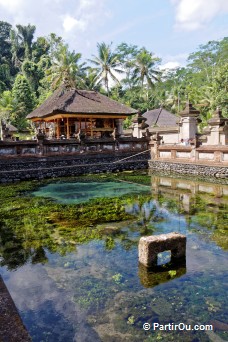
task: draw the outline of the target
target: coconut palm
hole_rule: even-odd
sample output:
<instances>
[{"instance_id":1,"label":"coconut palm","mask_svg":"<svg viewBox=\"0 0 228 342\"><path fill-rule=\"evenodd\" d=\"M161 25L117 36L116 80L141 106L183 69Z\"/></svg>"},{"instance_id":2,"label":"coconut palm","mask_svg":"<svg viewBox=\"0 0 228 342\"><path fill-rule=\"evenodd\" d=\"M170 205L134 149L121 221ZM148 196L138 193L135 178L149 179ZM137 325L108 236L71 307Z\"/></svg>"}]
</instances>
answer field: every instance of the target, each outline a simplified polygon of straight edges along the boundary
<instances>
[{"instance_id":1,"label":"coconut palm","mask_svg":"<svg viewBox=\"0 0 228 342\"><path fill-rule=\"evenodd\" d=\"M185 88L184 90L181 86L173 86L171 90L165 92L165 98L164 105L168 108L174 113L176 114L177 113L183 108L186 102L186 97L184 96L185 92Z\"/></svg>"},{"instance_id":2,"label":"coconut palm","mask_svg":"<svg viewBox=\"0 0 228 342\"><path fill-rule=\"evenodd\" d=\"M32 43L33 39L36 28L34 25L30 25L24 26L20 25L16 25L17 29L17 31L15 30L11 30L10 34L11 46L12 60L14 64L16 67L20 67L21 63L26 59L31 59Z\"/></svg>"},{"instance_id":3,"label":"coconut palm","mask_svg":"<svg viewBox=\"0 0 228 342\"><path fill-rule=\"evenodd\" d=\"M97 74L96 69L92 68L88 67L90 68L87 68L86 73L85 84L85 88L91 90L100 91L101 85L101 81L97 81Z\"/></svg>"},{"instance_id":4,"label":"coconut palm","mask_svg":"<svg viewBox=\"0 0 228 342\"><path fill-rule=\"evenodd\" d=\"M85 75L85 63L79 64L78 63L81 57L81 53L70 52L67 45L60 44L58 50L56 51L52 65L47 71L47 74L51 80L52 88L54 89L58 88L62 83L67 87L76 87L80 88L84 83L83 79Z\"/></svg>"},{"instance_id":5,"label":"coconut palm","mask_svg":"<svg viewBox=\"0 0 228 342\"><path fill-rule=\"evenodd\" d=\"M27 26L17 25L16 25L18 32L18 36L24 48L24 57L27 59L31 57L32 43L34 36L34 32L35 34L36 27L33 25L28 24Z\"/></svg>"},{"instance_id":6,"label":"coconut palm","mask_svg":"<svg viewBox=\"0 0 228 342\"><path fill-rule=\"evenodd\" d=\"M133 77L137 80L141 82L141 86L143 87L146 79L146 85L152 88L153 88L155 82L159 81L161 73L161 72L155 69L155 65L161 60L157 57L153 56L153 54L149 52L144 48L142 48L138 54L133 62L134 75Z\"/></svg>"},{"instance_id":7,"label":"coconut palm","mask_svg":"<svg viewBox=\"0 0 228 342\"><path fill-rule=\"evenodd\" d=\"M90 62L96 66L97 75L96 80L97 83L103 83L105 86L108 96L109 94L109 88L110 80L114 81L115 83L120 84L119 80L118 79L115 75L114 73L118 73L120 74L124 72L121 68L121 63L120 63L118 54L114 52L112 52L111 47L111 45L108 45L103 42L99 44L97 44L98 52L98 57L93 55L94 58L89 60Z\"/></svg>"}]
</instances>

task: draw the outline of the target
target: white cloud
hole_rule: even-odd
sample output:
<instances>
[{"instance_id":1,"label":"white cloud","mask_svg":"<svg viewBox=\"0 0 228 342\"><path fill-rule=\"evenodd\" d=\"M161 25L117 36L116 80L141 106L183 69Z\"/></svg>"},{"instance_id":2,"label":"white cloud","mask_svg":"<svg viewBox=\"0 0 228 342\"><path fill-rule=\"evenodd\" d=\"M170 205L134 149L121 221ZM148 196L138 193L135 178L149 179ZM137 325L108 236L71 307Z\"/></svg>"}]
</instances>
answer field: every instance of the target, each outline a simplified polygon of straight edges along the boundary
<instances>
[{"instance_id":1,"label":"white cloud","mask_svg":"<svg viewBox=\"0 0 228 342\"><path fill-rule=\"evenodd\" d=\"M24 0L0 0L0 6L6 9L10 12L13 13L21 8L22 5L23 7Z\"/></svg>"},{"instance_id":2,"label":"white cloud","mask_svg":"<svg viewBox=\"0 0 228 342\"><path fill-rule=\"evenodd\" d=\"M163 55L162 58L162 63L164 63L159 66L159 69L163 70L166 69L173 69L179 67L183 67L186 65L186 61L188 57L189 54L187 53L179 53L181 54L171 55Z\"/></svg>"},{"instance_id":3,"label":"white cloud","mask_svg":"<svg viewBox=\"0 0 228 342\"><path fill-rule=\"evenodd\" d=\"M83 50L86 41L94 40L98 28L106 22L109 15L107 8L107 0L54 0L41 0L37 1L27 0L0 0L0 6L1 20L9 22L14 26L18 24L26 25L33 24L37 26L36 34L45 36L53 32L63 37L68 42L71 47L80 51Z\"/></svg>"},{"instance_id":4,"label":"white cloud","mask_svg":"<svg viewBox=\"0 0 228 342\"><path fill-rule=\"evenodd\" d=\"M172 61L166 63L161 65L160 65L159 69L162 70L174 69L179 67L182 65L178 62L172 62L174 61L170 62Z\"/></svg>"},{"instance_id":5,"label":"white cloud","mask_svg":"<svg viewBox=\"0 0 228 342\"><path fill-rule=\"evenodd\" d=\"M228 0L171 0L175 8L176 13L175 17L176 21L176 28L192 31L203 27L207 24L216 16L224 13L228 13Z\"/></svg>"},{"instance_id":6,"label":"white cloud","mask_svg":"<svg viewBox=\"0 0 228 342\"><path fill-rule=\"evenodd\" d=\"M94 2L93 0L80 0L79 8L82 10L83 9L87 9L93 7L95 3Z\"/></svg>"},{"instance_id":7,"label":"white cloud","mask_svg":"<svg viewBox=\"0 0 228 342\"><path fill-rule=\"evenodd\" d=\"M77 29L83 31L84 31L87 25L86 21L82 20L78 20L71 16L69 15L67 15L63 17L63 26L64 30L66 33L71 31L75 29Z\"/></svg>"}]
</instances>

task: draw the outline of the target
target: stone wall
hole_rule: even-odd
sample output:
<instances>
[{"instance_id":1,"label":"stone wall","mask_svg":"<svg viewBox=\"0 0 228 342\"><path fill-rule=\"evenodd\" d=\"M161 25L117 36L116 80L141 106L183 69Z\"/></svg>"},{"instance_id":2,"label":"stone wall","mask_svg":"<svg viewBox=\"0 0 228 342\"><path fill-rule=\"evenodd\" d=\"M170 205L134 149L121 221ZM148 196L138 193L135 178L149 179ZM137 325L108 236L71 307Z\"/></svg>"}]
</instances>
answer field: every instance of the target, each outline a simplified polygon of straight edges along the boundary
<instances>
[{"instance_id":1,"label":"stone wall","mask_svg":"<svg viewBox=\"0 0 228 342\"><path fill-rule=\"evenodd\" d=\"M208 176L206 177L228 178L228 164L227 160L228 150L228 146L216 145L218 146L200 146L198 147L194 144L186 146L178 145L160 145L160 140L158 136L150 142L151 150L151 159L149 162L149 169L154 170L183 174L196 175L201 177Z\"/></svg>"},{"instance_id":2,"label":"stone wall","mask_svg":"<svg viewBox=\"0 0 228 342\"><path fill-rule=\"evenodd\" d=\"M142 151L148 149L149 138L143 138L139 139L131 137L125 138L118 138L118 140L114 140L113 138L99 139L89 139L81 141L81 142L76 139L65 139L61 140L57 139L49 140L44 139L44 135L40 135L38 140L20 141L0 141L0 157L31 156L44 156L61 155L78 154L90 152L94 152L119 151Z\"/></svg>"},{"instance_id":3,"label":"stone wall","mask_svg":"<svg viewBox=\"0 0 228 342\"><path fill-rule=\"evenodd\" d=\"M207 177L228 178L228 167L224 166L210 165L205 165L194 163L189 163L166 161L154 160L150 160L149 163L149 167L152 172L152 170L161 171L165 171L171 173L187 174L196 176Z\"/></svg>"},{"instance_id":4,"label":"stone wall","mask_svg":"<svg viewBox=\"0 0 228 342\"><path fill-rule=\"evenodd\" d=\"M125 152L117 151L115 152L104 152L79 155L57 156L39 157L2 158L0 162L0 183L6 183L27 180L62 177L82 175L82 174L108 172L116 172L126 170L131 170L144 169L148 168L149 151L144 153L136 152Z\"/></svg>"}]
</instances>

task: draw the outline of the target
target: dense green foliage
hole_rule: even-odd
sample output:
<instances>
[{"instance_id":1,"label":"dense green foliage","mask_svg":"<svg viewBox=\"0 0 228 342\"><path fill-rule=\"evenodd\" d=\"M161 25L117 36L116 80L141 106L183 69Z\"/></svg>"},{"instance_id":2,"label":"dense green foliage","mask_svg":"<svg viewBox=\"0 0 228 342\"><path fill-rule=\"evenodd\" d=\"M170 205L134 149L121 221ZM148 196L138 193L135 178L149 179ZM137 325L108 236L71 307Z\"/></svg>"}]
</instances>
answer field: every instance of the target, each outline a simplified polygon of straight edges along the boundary
<instances>
[{"instance_id":1,"label":"dense green foliage","mask_svg":"<svg viewBox=\"0 0 228 342\"><path fill-rule=\"evenodd\" d=\"M26 127L27 123L25 119L26 114L40 104L59 86L63 84L83 89L98 90L114 99L126 104L143 112L149 109L157 108L161 105L175 113L182 109L187 97L201 112L203 124L209 119L217 106L221 107L224 116L228 116L228 100L227 95L228 79L228 38L226 37L219 41L211 41L199 47L198 51L191 53L188 58L186 67L178 68L171 70L158 70L161 59L143 47L121 43L115 48L103 42L97 44L97 55L83 62L81 52L70 51L68 46L61 38L52 33L48 36L34 38L36 27L30 24L26 26L17 24L15 29L9 23L0 21L0 119L11 122L21 128ZM4 101L7 96L8 101Z\"/></svg>"}]
</instances>

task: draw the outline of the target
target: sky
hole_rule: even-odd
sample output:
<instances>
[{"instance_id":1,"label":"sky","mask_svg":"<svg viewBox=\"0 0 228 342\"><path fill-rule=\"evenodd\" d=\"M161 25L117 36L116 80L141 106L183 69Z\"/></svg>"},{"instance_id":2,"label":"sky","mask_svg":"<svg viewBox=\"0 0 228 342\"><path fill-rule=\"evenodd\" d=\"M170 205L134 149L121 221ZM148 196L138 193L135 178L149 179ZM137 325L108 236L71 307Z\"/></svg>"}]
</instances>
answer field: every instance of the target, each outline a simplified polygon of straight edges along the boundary
<instances>
[{"instance_id":1,"label":"sky","mask_svg":"<svg viewBox=\"0 0 228 342\"><path fill-rule=\"evenodd\" d=\"M228 0L37 0L0 0L0 21L6 21L13 25L19 24L26 25L30 23L36 26L36 36L46 36L52 32L64 38L65 42L69 44L70 49L82 53L82 59L91 58L92 55L96 55L97 43L105 42L109 44L112 42L114 48L119 44L123 42L145 48L162 59L162 64L166 67L184 66L189 54L196 51L200 45L212 40L218 40L228 36Z\"/></svg>"}]
</instances>

